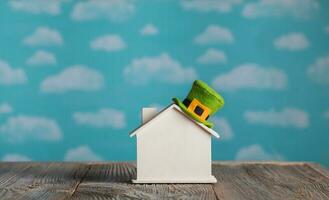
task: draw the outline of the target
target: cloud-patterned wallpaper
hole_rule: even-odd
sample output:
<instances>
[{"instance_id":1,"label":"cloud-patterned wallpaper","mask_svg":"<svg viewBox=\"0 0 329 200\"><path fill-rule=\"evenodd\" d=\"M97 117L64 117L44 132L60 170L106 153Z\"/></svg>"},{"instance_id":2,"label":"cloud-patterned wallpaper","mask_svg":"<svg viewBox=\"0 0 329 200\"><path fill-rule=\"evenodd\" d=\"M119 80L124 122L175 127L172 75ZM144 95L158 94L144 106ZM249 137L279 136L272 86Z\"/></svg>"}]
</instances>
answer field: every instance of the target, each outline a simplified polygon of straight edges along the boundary
<instances>
[{"instance_id":1,"label":"cloud-patterned wallpaper","mask_svg":"<svg viewBox=\"0 0 329 200\"><path fill-rule=\"evenodd\" d=\"M140 112L142 107L154 106L160 109L170 104L172 97L185 98L194 79L202 79L218 90L226 100L226 106L211 119L216 125L215 129L222 135L221 140L213 140L213 160L269 160L314 161L329 167L329 2L325 0L252 0L95 0L80 1L64 0L9 0L0 2L0 158L5 161L48 160L135 160L135 138L129 138L128 133L141 123Z\"/></svg>"}]
</instances>

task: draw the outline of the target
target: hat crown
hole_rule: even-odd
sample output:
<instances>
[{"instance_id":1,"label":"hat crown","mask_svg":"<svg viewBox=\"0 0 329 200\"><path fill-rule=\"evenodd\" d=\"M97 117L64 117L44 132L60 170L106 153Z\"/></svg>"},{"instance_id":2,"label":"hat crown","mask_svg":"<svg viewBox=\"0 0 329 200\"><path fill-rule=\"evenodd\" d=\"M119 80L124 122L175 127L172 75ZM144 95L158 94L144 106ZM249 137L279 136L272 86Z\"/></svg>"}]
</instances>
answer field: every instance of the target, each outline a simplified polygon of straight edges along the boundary
<instances>
[{"instance_id":1,"label":"hat crown","mask_svg":"<svg viewBox=\"0 0 329 200\"><path fill-rule=\"evenodd\" d=\"M196 80L193 84L191 89L186 97L182 103L178 98L173 98L173 101L189 116L198 122L203 124L210 128L211 128L215 125L207 120L212 115L224 105L224 100L222 96L204 82L200 80Z\"/></svg>"},{"instance_id":2,"label":"hat crown","mask_svg":"<svg viewBox=\"0 0 329 200\"><path fill-rule=\"evenodd\" d=\"M210 115L212 115L220 109L224 104L225 103L223 97L217 92L212 88L204 82L200 80L196 80L193 84L191 89L187 97L191 102L194 99L196 99L211 110Z\"/></svg>"}]
</instances>

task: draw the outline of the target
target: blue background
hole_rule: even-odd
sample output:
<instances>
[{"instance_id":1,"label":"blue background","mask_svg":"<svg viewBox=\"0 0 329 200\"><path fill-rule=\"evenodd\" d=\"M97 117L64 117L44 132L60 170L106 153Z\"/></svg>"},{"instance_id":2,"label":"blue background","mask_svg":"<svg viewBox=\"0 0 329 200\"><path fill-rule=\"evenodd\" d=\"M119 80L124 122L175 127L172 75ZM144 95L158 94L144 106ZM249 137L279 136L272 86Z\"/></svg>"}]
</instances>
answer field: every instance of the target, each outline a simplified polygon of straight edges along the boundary
<instances>
[{"instance_id":1,"label":"blue background","mask_svg":"<svg viewBox=\"0 0 329 200\"><path fill-rule=\"evenodd\" d=\"M0 1L0 74L0 106L0 157L5 160L136 160L135 139L129 138L128 133L140 124L140 108L155 105L161 108L170 104L172 97L184 98L188 93L194 78L202 79L221 93L226 101L226 105L213 118L217 123L216 130L223 136L221 140L213 140L212 152L214 160L270 160L313 161L329 166L329 22L329 1L292 1L292 5L286 5L284 0L271 4L269 0L257 1L108 1L100 1L94 5L88 1ZM262 70L275 69L286 76L286 84L277 90L272 80L269 87L261 88L264 73L252 74L250 80L246 78L238 87L222 87L214 84L214 80L220 76L224 76L246 64L257 65L256 69ZM103 77L99 88L87 90L89 84L87 79L83 78L84 84L71 88L65 88L65 81L70 82L70 78L65 79L59 92L42 90L42 83L48 78L57 75L75 65L83 65L88 68L87 77L92 70ZM40 26L53 31L61 38L61 42L53 38L46 39L49 43L36 40L33 44L25 42L26 38L34 34ZM215 39L201 44L195 41L197 36L203 33L212 25L227 30L234 39L230 41L225 34L215 33ZM92 48L92 42L98 38L107 35L118 35L125 47L109 42L110 50ZM201 62L197 59L209 49L215 49L226 55L226 62L219 58L208 62ZM105 122L100 125L90 122L79 123L73 114L78 112L81 114L92 113L96 121L106 117ZM1 70L1 65L8 65L11 71L21 70L26 80L20 76L8 83L4 81L7 72ZM195 77L178 77L182 80L171 79L173 68L181 70L188 68L193 70ZM38 51L43 51L54 56L53 60L35 61L34 65L27 61ZM121 125L114 125L115 114L95 117L101 108L122 113ZM312 76L307 71L321 59L322 78ZM253 123L249 121L246 112L261 112L268 117ZM138 72L127 77L124 70L134 65L134 61L141 61L142 66ZM275 45L277 39L293 33L303 36L301 40L293 41L292 37L281 41L281 46ZM157 65L167 69L147 68L147 60L152 63L158 60ZM284 109L298 110L301 114L285 116ZM144 34L140 33L147 24L152 24L153 29ZM161 63L164 55L168 55L171 63ZM54 128L58 138L43 136L53 134ZM246 10L250 6L254 9L252 13L246 14ZM85 9L74 15L80 5ZM306 119L298 126L300 115ZM140 80L142 76L147 76L144 85ZM239 72L240 77L246 77L251 75ZM231 83L241 81L232 77ZM166 64L177 66L172 68L166 68ZM249 84L251 80L256 80L256 85ZM36 119L34 124L27 119ZM137 81L130 81L131 77L135 77ZM270 77L275 75L267 71Z\"/></svg>"}]
</instances>

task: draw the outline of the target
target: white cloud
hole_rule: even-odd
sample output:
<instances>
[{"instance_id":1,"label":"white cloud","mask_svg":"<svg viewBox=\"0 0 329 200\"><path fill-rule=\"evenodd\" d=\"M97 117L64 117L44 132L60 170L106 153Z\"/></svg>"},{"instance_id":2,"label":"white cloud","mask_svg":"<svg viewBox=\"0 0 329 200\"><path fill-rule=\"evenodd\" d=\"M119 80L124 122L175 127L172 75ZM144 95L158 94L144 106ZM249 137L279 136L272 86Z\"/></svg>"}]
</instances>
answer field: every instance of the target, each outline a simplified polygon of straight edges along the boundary
<instances>
[{"instance_id":1,"label":"white cloud","mask_svg":"<svg viewBox=\"0 0 329 200\"><path fill-rule=\"evenodd\" d=\"M248 146L240 149L237 153L236 156L236 160L252 161L271 160L282 160L285 158L281 155L276 153L270 153L265 151L261 146L257 144L253 144L253 145Z\"/></svg>"},{"instance_id":2,"label":"white cloud","mask_svg":"<svg viewBox=\"0 0 329 200\"><path fill-rule=\"evenodd\" d=\"M159 32L157 27L156 27L152 24L147 24L140 30L140 34L144 36L157 35Z\"/></svg>"},{"instance_id":3,"label":"white cloud","mask_svg":"<svg viewBox=\"0 0 329 200\"><path fill-rule=\"evenodd\" d=\"M32 160L28 157L24 155L12 153L10 154L6 154L2 159L2 161L7 162L17 162L30 161Z\"/></svg>"},{"instance_id":4,"label":"white cloud","mask_svg":"<svg viewBox=\"0 0 329 200\"><path fill-rule=\"evenodd\" d=\"M7 103L4 103L0 104L0 114L7 114L12 112L13 110L11 106Z\"/></svg>"},{"instance_id":5,"label":"white cloud","mask_svg":"<svg viewBox=\"0 0 329 200\"><path fill-rule=\"evenodd\" d=\"M212 121L214 123L216 131L217 129L220 136L220 140L231 140L234 136L234 134L230 125L226 118L222 118L214 117L209 121Z\"/></svg>"},{"instance_id":6,"label":"white cloud","mask_svg":"<svg viewBox=\"0 0 329 200\"><path fill-rule=\"evenodd\" d=\"M309 125L309 117L307 112L303 110L295 108L291 108L287 107L279 111L274 110L260 111L247 111L244 113L244 117L249 123L256 124L263 124L271 126L286 127L290 127L302 129L307 128Z\"/></svg>"},{"instance_id":7,"label":"white cloud","mask_svg":"<svg viewBox=\"0 0 329 200\"><path fill-rule=\"evenodd\" d=\"M91 150L89 146L85 145L75 148L69 149L66 154L64 159L66 160L64 161L100 161L104 159Z\"/></svg>"},{"instance_id":8,"label":"white cloud","mask_svg":"<svg viewBox=\"0 0 329 200\"><path fill-rule=\"evenodd\" d=\"M243 10L242 15L247 18L254 19L258 17L292 17L300 19L305 19L310 17L314 14L318 12L320 6L317 0L257 0L259 1L246 4Z\"/></svg>"},{"instance_id":9,"label":"white cloud","mask_svg":"<svg viewBox=\"0 0 329 200\"><path fill-rule=\"evenodd\" d=\"M102 36L95 39L90 43L91 48L95 50L99 50L111 52L112 51L118 51L122 50L126 48L126 44L125 43L119 35L104 35L106 36Z\"/></svg>"},{"instance_id":10,"label":"white cloud","mask_svg":"<svg viewBox=\"0 0 329 200\"><path fill-rule=\"evenodd\" d=\"M327 25L324 29L326 33L329 33L329 25Z\"/></svg>"},{"instance_id":11,"label":"white cloud","mask_svg":"<svg viewBox=\"0 0 329 200\"><path fill-rule=\"evenodd\" d=\"M49 65L53 65L57 63L55 55L49 52L41 50L40 50L36 52L31 56L31 57L27 59L26 64L36 66Z\"/></svg>"},{"instance_id":12,"label":"white cloud","mask_svg":"<svg viewBox=\"0 0 329 200\"><path fill-rule=\"evenodd\" d=\"M13 10L20 11L22 11L34 14L43 14L43 13L51 15L56 15L60 14L61 10L61 4L65 1L61 0L13 0L9 1L9 4Z\"/></svg>"},{"instance_id":13,"label":"white cloud","mask_svg":"<svg viewBox=\"0 0 329 200\"><path fill-rule=\"evenodd\" d=\"M216 25L209 25L201 34L195 37L194 41L196 44L205 45L212 44L229 43L233 43L234 41L234 37L230 30L227 28Z\"/></svg>"},{"instance_id":14,"label":"white cloud","mask_svg":"<svg viewBox=\"0 0 329 200\"><path fill-rule=\"evenodd\" d=\"M0 85L8 85L23 84L27 82L27 77L24 70L19 68L17 69L12 68L6 61L0 59Z\"/></svg>"},{"instance_id":15,"label":"white cloud","mask_svg":"<svg viewBox=\"0 0 329 200\"><path fill-rule=\"evenodd\" d=\"M315 63L314 63L308 68L307 73L311 80L312 80L320 84L327 85L329 85L329 55L328 55L324 57L320 57L316 59Z\"/></svg>"},{"instance_id":16,"label":"white cloud","mask_svg":"<svg viewBox=\"0 0 329 200\"><path fill-rule=\"evenodd\" d=\"M6 122L0 127L0 134L3 138L9 142L16 143L34 139L34 140L55 141L62 139L62 133L56 121L44 117L28 116L24 115L20 115L8 118Z\"/></svg>"},{"instance_id":17,"label":"white cloud","mask_svg":"<svg viewBox=\"0 0 329 200\"><path fill-rule=\"evenodd\" d=\"M38 27L33 34L30 35L25 38L24 37L23 43L30 46L59 46L63 45L63 40L61 34L57 30L49 28L50 27Z\"/></svg>"},{"instance_id":18,"label":"white cloud","mask_svg":"<svg viewBox=\"0 0 329 200\"><path fill-rule=\"evenodd\" d=\"M138 84L142 85L152 81L155 81L171 83L180 83L191 82L197 78L197 74L192 67L183 67L178 61L174 60L166 53L163 53L158 56L154 57L144 57L133 60L131 64L127 66L124 70L124 75L127 81L137 85Z\"/></svg>"},{"instance_id":19,"label":"white cloud","mask_svg":"<svg viewBox=\"0 0 329 200\"><path fill-rule=\"evenodd\" d=\"M90 1L85 1L76 3L71 14L72 19L79 21L93 20L100 19L107 19L113 22L121 22L126 20L130 18L135 12L135 6L133 1L131 0L96 0L98 1L92 0L88 0Z\"/></svg>"},{"instance_id":20,"label":"white cloud","mask_svg":"<svg viewBox=\"0 0 329 200\"><path fill-rule=\"evenodd\" d=\"M287 76L284 71L282 71L276 68L268 68L262 67L256 64L244 64L235 68L226 74L221 74L216 77L213 82L213 86L218 89L223 90L231 91L241 89L246 89L250 88L257 89L270 89L277 90L286 88L287 84Z\"/></svg>"},{"instance_id":21,"label":"white cloud","mask_svg":"<svg viewBox=\"0 0 329 200\"><path fill-rule=\"evenodd\" d=\"M325 112L324 115L325 119L328 119L329 121L329 110Z\"/></svg>"},{"instance_id":22,"label":"white cloud","mask_svg":"<svg viewBox=\"0 0 329 200\"><path fill-rule=\"evenodd\" d=\"M304 34L300 33L290 33L286 35L284 35L274 40L274 46L278 49L284 49L292 51L296 51L305 49L309 47L310 45L309 41L308 40Z\"/></svg>"},{"instance_id":23,"label":"white cloud","mask_svg":"<svg viewBox=\"0 0 329 200\"><path fill-rule=\"evenodd\" d=\"M221 13L225 13L231 11L232 7L241 3L243 1L241 0L182 0L181 3L182 8L189 11L206 12L212 12L212 11Z\"/></svg>"},{"instance_id":24,"label":"white cloud","mask_svg":"<svg viewBox=\"0 0 329 200\"><path fill-rule=\"evenodd\" d=\"M197 62L201 64L212 64L225 63L227 62L227 58L225 52L212 48L210 48L202 55L197 59Z\"/></svg>"},{"instance_id":25,"label":"white cloud","mask_svg":"<svg viewBox=\"0 0 329 200\"><path fill-rule=\"evenodd\" d=\"M157 111L158 112L164 109L166 107L161 104L157 103L153 103L148 106L146 107L151 108L155 108Z\"/></svg>"},{"instance_id":26,"label":"white cloud","mask_svg":"<svg viewBox=\"0 0 329 200\"><path fill-rule=\"evenodd\" d=\"M51 76L45 79L41 84L41 91L47 93L63 93L69 91L91 91L100 90L104 85L104 79L101 73L93 69L80 65L77 65L66 68L63 71L56 75Z\"/></svg>"},{"instance_id":27,"label":"white cloud","mask_svg":"<svg viewBox=\"0 0 329 200\"><path fill-rule=\"evenodd\" d=\"M103 108L96 112L77 112L73 114L73 117L75 121L79 124L87 125L97 127L112 127L118 129L124 128L126 126L126 122L125 115L124 113L118 110L107 108Z\"/></svg>"}]
</instances>

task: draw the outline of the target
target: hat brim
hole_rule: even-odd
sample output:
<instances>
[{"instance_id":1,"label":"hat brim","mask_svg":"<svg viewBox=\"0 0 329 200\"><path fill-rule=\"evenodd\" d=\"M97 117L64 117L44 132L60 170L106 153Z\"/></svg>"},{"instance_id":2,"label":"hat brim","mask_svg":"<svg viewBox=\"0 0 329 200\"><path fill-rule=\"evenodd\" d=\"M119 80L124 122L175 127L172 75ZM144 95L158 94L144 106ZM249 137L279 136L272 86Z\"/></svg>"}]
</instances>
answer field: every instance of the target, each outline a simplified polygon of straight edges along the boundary
<instances>
[{"instance_id":1,"label":"hat brim","mask_svg":"<svg viewBox=\"0 0 329 200\"><path fill-rule=\"evenodd\" d=\"M190 117L197 121L198 122L199 122L210 128L213 128L214 124L205 120L200 120L197 116L196 114L192 113L189 111L188 110L186 106L178 99L176 98L172 98L173 102L177 104L184 112L185 113Z\"/></svg>"}]
</instances>

